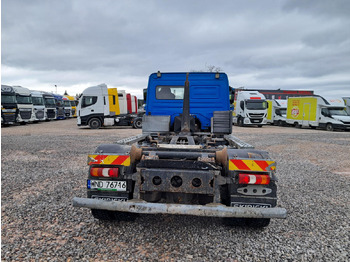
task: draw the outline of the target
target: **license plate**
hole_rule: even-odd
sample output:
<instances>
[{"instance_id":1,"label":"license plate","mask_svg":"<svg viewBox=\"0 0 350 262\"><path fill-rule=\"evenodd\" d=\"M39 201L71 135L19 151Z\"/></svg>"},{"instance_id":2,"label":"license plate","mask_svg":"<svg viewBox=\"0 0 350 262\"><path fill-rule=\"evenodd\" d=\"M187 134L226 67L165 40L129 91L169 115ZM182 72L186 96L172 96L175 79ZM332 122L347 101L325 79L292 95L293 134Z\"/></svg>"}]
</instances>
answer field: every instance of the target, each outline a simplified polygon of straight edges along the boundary
<instances>
[{"instance_id":1,"label":"license plate","mask_svg":"<svg viewBox=\"0 0 350 262\"><path fill-rule=\"evenodd\" d=\"M100 196L92 195L91 198L94 199L109 201L117 201L126 202L128 200L127 197L120 197L104 196Z\"/></svg>"},{"instance_id":2,"label":"license plate","mask_svg":"<svg viewBox=\"0 0 350 262\"><path fill-rule=\"evenodd\" d=\"M271 206L271 204L255 203L243 203L235 202L231 202L231 207L242 207L259 208L270 208Z\"/></svg>"},{"instance_id":3,"label":"license plate","mask_svg":"<svg viewBox=\"0 0 350 262\"><path fill-rule=\"evenodd\" d=\"M87 188L90 189L104 190L115 191L126 191L127 184L126 181L115 181L97 180L87 180Z\"/></svg>"}]
</instances>

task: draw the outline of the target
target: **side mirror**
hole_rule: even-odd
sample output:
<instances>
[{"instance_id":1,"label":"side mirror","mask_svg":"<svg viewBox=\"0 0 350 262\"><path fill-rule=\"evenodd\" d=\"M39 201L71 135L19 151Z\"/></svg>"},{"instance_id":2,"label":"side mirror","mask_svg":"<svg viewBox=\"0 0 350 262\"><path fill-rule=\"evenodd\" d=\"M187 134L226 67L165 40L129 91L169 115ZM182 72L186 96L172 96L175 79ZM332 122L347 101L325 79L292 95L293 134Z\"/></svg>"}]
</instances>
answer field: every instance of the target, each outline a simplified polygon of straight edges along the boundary
<instances>
[{"instance_id":1,"label":"side mirror","mask_svg":"<svg viewBox=\"0 0 350 262\"><path fill-rule=\"evenodd\" d=\"M240 101L240 107L243 111L244 109L244 101Z\"/></svg>"},{"instance_id":2,"label":"side mirror","mask_svg":"<svg viewBox=\"0 0 350 262\"><path fill-rule=\"evenodd\" d=\"M143 89L143 93L144 103L146 103L147 93L147 89Z\"/></svg>"}]
</instances>

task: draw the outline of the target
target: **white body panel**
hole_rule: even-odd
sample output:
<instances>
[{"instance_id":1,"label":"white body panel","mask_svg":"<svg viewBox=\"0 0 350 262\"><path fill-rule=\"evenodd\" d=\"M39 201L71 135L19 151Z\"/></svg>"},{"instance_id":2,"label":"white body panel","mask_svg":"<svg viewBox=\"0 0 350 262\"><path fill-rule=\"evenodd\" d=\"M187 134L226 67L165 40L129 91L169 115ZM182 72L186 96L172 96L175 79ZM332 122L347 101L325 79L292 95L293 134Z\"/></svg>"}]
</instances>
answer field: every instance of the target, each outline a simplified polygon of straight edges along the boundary
<instances>
[{"instance_id":1,"label":"white body panel","mask_svg":"<svg viewBox=\"0 0 350 262\"><path fill-rule=\"evenodd\" d=\"M132 109L132 113L136 113L136 106L137 108L136 101L136 97L133 95L131 95L131 101Z\"/></svg>"},{"instance_id":2,"label":"white body panel","mask_svg":"<svg viewBox=\"0 0 350 262\"><path fill-rule=\"evenodd\" d=\"M120 112L121 115L126 114L127 114L127 105L126 92L124 90L120 90L120 92L118 89L118 96Z\"/></svg>"},{"instance_id":3,"label":"white body panel","mask_svg":"<svg viewBox=\"0 0 350 262\"><path fill-rule=\"evenodd\" d=\"M346 107L346 112L347 110L348 115L350 115L350 97L343 97L344 102Z\"/></svg>"}]
</instances>

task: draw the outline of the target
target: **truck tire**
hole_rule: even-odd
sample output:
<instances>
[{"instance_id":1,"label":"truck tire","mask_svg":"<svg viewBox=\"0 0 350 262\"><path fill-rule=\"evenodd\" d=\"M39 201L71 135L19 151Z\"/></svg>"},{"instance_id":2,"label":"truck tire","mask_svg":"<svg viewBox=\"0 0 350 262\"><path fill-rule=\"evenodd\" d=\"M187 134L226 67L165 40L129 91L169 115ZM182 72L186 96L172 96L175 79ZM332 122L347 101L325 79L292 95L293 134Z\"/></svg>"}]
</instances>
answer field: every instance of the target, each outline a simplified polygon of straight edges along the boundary
<instances>
[{"instance_id":1,"label":"truck tire","mask_svg":"<svg viewBox=\"0 0 350 262\"><path fill-rule=\"evenodd\" d=\"M89 125L91 129L99 129L101 127L101 123L100 119L96 118L93 118L89 120Z\"/></svg>"},{"instance_id":2,"label":"truck tire","mask_svg":"<svg viewBox=\"0 0 350 262\"><path fill-rule=\"evenodd\" d=\"M135 119L133 123L133 127L137 129L141 129L142 127L142 120L138 118L139 119Z\"/></svg>"},{"instance_id":3,"label":"truck tire","mask_svg":"<svg viewBox=\"0 0 350 262\"><path fill-rule=\"evenodd\" d=\"M330 123L329 122L326 126L326 130L329 131L334 131L334 128L332 124Z\"/></svg>"},{"instance_id":4,"label":"truck tire","mask_svg":"<svg viewBox=\"0 0 350 262\"><path fill-rule=\"evenodd\" d=\"M269 218L224 218L224 224L228 226L248 227L255 228L261 228L269 226L270 220Z\"/></svg>"},{"instance_id":5,"label":"truck tire","mask_svg":"<svg viewBox=\"0 0 350 262\"><path fill-rule=\"evenodd\" d=\"M237 122L240 127L243 127L243 122L244 124L243 120L244 119L240 117Z\"/></svg>"}]
</instances>

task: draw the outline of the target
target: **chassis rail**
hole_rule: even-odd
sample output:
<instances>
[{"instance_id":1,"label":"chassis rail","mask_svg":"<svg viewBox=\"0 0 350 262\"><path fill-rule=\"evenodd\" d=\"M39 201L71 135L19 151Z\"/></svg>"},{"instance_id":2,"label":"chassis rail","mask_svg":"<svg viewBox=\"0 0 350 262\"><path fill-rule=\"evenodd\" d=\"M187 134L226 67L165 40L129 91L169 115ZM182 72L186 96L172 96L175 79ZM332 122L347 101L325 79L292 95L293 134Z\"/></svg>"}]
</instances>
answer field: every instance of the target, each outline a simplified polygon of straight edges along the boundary
<instances>
[{"instance_id":1,"label":"chassis rail","mask_svg":"<svg viewBox=\"0 0 350 262\"><path fill-rule=\"evenodd\" d=\"M274 218L285 219L287 215L286 209L282 208L259 208L237 207L230 207L220 204L209 204L204 206L200 205L169 204L157 203L151 203L140 200L136 201L134 200L130 200L126 202L117 202L86 198L81 198L75 197L73 200L73 206L94 209L100 209L114 211L137 213L154 214L166 214L189 215L211 217L226 217L249 218Z\"/></svg>"}]
</instances>

